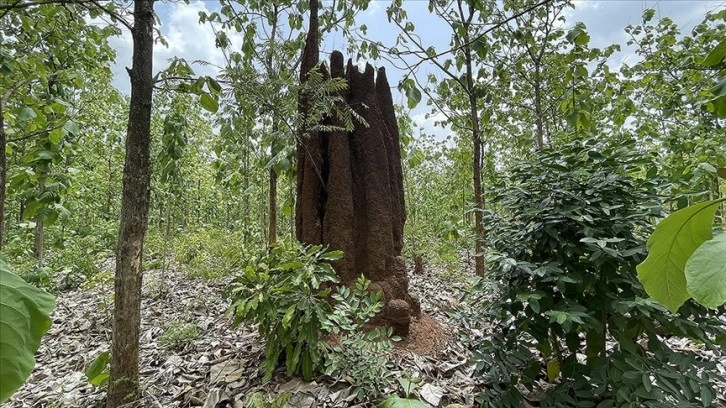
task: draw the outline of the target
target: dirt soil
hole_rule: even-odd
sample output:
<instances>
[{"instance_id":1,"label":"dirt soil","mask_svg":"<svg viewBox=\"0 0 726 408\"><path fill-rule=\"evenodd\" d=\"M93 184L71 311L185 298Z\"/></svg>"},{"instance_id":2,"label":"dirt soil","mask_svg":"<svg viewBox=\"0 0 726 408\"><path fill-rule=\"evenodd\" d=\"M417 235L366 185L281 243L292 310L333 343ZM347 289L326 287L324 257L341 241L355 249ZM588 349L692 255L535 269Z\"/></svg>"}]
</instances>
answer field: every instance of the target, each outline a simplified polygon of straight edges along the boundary
<instances>
[{"instance_id":1,"label":"dirt soil","mask_svg":"<svg viewBox=\"0 0 726 408\"><path fill-rule=\"evenodd\" d=\"M409 351L421 355L435 357L444 352L451 336L443 325L426 314L422 314L420 318L412 321L410 329L409 337L397 345L397 349L401 352Z\"/></svg>"}]
</instances>

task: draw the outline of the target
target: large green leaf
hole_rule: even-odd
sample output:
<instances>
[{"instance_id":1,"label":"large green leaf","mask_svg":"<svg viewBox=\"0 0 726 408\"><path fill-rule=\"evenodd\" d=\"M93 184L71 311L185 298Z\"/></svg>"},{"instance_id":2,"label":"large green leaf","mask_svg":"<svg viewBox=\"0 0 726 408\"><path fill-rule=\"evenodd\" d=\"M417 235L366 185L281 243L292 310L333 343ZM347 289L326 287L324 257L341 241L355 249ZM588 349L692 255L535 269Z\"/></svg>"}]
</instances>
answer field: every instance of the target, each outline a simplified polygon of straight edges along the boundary
<instances>
[{"instance_id":1,"label":"large green leaf","mask_svg":"<svg viewBox=\"0 0 726 408\"><path fill-rule=\"evenodd\" d=\"M702 64L708 67L714 67L722 63L726 58L726 39L724 39L710 52L704 60Z\"/></svg>"},{"instance_id":2,"label":"large green leaf","mask_svg":"<svg viewBox=\"0 0 726 408\"><path fill-rule=\"evenodd\" d=\"M426 408L427 406L421 402L417 400L411 399L407 399L396 397L390 397L375 407L378 408Z\"/></svg>"},{"instance_id":3,"label":"large green leaf","mask_svg":"<svg viewBox=\"0 0 726 408\"><path fill-rule=\"evenodd\" d=\"M212 113L216 113L219 107L219 103L217 99L211 96L207 93L201 93L200 98L200 105L206 110Z\"/></svg>"},{"instance_id":4,"label":"large green leaf","mask_svg":"<svg viewBox=\"0 0 726 408\"><path fill-rule=\"evenodd\" d=\"M649 254L645 261L637 266L638 277L648 294L653 298L667 307L671 312L675 312L685 301L691 297L686 286L686 278L684 270L687 260L701 244L712 238L712 223L718 205L726 199L722 199L696 204L675 212L659 223L647 243Z\"/></svg>"},{"instance_id":5,"label":"large green leaf","mask_svg":"<svg viewBox=\"0 0 726 408\"><path fill-rule=\"evenodd\" d=\"M406 94L408 101L408 106L410 110L414 108L421 102L422 97L421 91L414 85L407 89Z\"/></svg>"},{"instance_id":6,"label":"large green leaf","mask_svg":"<svg viewBox=\"0 0 726 408\"><path fill-rule=\"evenodd\" d=\"M715 85L709 91L714 94L714 98L707 101L706 107L718 117L722 118L726 118L726 77L724 77Z\"/></svg>"},{"instance_id":7,"label":"large green leaf","mask_svg":"<svg viewBox=\"0 0 726 408\"><path fill-rule=\"evenodd\" d=\"M100 386L105 385L108 381L110 373L107 368L108 363L110 358L110 351L104 351L93 361L89 367L85 372L85 374L89 382L90 383L95 386Z\"/></svg>"},{"instance_id":8,"label":"large green leaf","mask_svg":"<svg viewBox=\"0 0 726 408\"><path fill-rule=\"evenodd\" d=\"M726 302L726 234L720 234L699 246L688 260L685 267L685 273L688 292L697 302L708 307L717 308Z\"/></svg>"},{"instance_id":9,"label":"large green leaf","mask_svg":"<svg viewBox=\"0 0 726 408\"><path fill-rule=\"evenodd\" d=\"M34 355L40 344L41 338L51 326L50 314L55 306L53 296L27 283L18 276L11 272L4 258L0 254L0 402L7 400L25 381L35 366Z\"/></svg>"}]
</instances>

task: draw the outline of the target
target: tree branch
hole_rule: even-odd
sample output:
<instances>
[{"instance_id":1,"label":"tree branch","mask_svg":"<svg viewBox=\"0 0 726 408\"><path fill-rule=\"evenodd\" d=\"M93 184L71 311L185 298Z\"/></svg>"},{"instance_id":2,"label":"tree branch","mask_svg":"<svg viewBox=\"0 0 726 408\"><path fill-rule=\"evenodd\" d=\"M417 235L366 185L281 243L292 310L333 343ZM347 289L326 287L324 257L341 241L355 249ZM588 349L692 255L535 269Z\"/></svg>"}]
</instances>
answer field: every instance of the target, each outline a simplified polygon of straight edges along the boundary
<instances>
[{"instance_id":1,"label":"tree branch","mask_svg":"<svg viewBox=\"0 0 726 408\"><path fill-rule=\"evenodd\" d=\"M419 65L428 60L434 60L440 57L457 51L465 47L473 44L491 32L497 29L515 19L530 12L539 7L557 0L541 0L541 1L531 6L520 12L515 14L496 24L475 37L471 40L465 43L434 55L425 57L415 64L414 67ZM400 28L400 25L397 21L396 23Z\"/></svg>"},{"instance_id":2,"label":"tree branch","mask_svg":"<svg viewBox=\"0 0 726 408\"><path fill-rule=\"evenodd\" d=\"M39 6L53 4L74 4L93 3L95 0L40 0L36 1L22 2L22 0L19 0L12 4L0 4L0 10L8 11L13 10L17 10ZM6 14L4 12L3 16Z\"/></svg>"}]
</instances>

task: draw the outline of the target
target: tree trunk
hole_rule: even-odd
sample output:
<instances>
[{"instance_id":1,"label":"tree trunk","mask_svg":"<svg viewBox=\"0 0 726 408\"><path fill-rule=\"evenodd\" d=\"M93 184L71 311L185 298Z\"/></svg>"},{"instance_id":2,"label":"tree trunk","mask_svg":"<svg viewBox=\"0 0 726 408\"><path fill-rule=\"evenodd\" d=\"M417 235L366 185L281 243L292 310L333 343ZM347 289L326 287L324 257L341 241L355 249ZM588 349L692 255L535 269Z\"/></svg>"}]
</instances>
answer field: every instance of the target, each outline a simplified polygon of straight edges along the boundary
<instances>
[{"instance_id":1,"label":"tree trunk","mask_svg":"<svg viewBox=\"0 0 726 408\"><path fill-rule=\"evenodd\" d=\"M126 153L124 167L121 218L116 259L114 315L112 338L110 381L108 387L107 408L115 408L125 404L132 407L139 399L139 342L143 244L148 225L150 186L150 135L153 86L153 50L154 0L137 0L134 4L134 26L132 30L133 46L132 68L129 72L131 84L129 119L127 128Z\"/></svg>"},{"instance_id":2,"label":"tree trunk","mask_svg":"<svg viewBox=\"0 0 726 408\"><path fill-rule=\"evenodd\" d=\"M5 237L5 202L6 188L7 166L7 160L6 147L7 141L5 132L3 111L4 105L2 100L0 100L0 252L3 248Z\"/></svg>"},{"instance_id":3,"label":"tree trunk","mask_svg":"<svg viewBox=\"0 0 726 408\"><path fill-rule=\"evenodd\" d=\"M113 194L113 147L113 143L109 137L109 142L108 151L109 155L107 161L108 179L107 194L105 207L104 214L105 212L104 218L107 222L112 218L111 213Z\"/></svg>"},{"instance_id":4,"label":"tree trunk","mask_svg":"<svg viewBox=\"0 0 726 408\"><path fill-rule=\"evenodd\" d=\"M481 154L482 149L481 134L479 125L478 104L478 100L474 92L472 60L472 54L469 37L469 29L474 12L473 5L469 2L469 17L464 23L465 33L463 39L466 67L466 81L467 93L469 98L470 116L472 124L473 148L473 161L472 165L473 173L473 181L475 209L475 272L477 276L483 276L485 272L485 264L483 255L484 247L484 229L483 218L484 202L482 193L481 166L482 161ZM459 7L461 11L461 0L459 0Z\"/></svg>"},{"instance_id":5,"label":"tree trunk","mask_svg":"<svg viewBox=\"0 0 726 408\"><path fill-rule=\"evenodd\" d=\"M543 149L544 145L543 117L541 93L542 93L541 84L540 68L539 61L536 61L533 83L534 81L534 89L535 97L534 102L535 106L536 136L536 146L538 150Z\"/></svg>"},{"instance_id":6,"label":"tree trunk","mask_svg":"<svg viewBox=\"0 0 726 408\"><path fill-rule=\"evenodd\" d=\"M277 204L277 181L278 177L273 165L269 172L269 225L268 244L270 247L275 244L277 235L277 214L276 210ZM273 149L273 158L275 153Z\"/></svg>"},{"instance_id":7,"label":"tree trunk","mask_svg":"<svg viewBox=\"0 0 726 408\"><path fill-rule=\"evenodd\" d=\"M271 166L269 174L269 207L268 246L271 247L275 244L277 236L277 186L278 176L274 166ZM273 14L274 18L271 25L271 32L272 34L270 47L274 49L277 30L278 16L278 4L273 5ZM274 81L275 74L273 70L273 53L269 51L267 60L268 77ZM279 127L276 119L273 117L272 132L276 139ZM271 158L274 159L277 153L275 146L275 140L273 139L271 145Z\"/></svg>"},{"instance_id":8,"label":"tree trunk","mask_svg":"<svg viewBox=\"0 0 726 408\"><path fill-rule=\"evenodd\" d=\"M34 238L33 255L36 260L38 265L40 266L42 262L43 256L44 229L44 223L42 219L36 219L36 224L34 230ZM39 184L39 195L42 195L45 190L44 174L41 174L41 178Z\"/></svg>"}]
</instances>

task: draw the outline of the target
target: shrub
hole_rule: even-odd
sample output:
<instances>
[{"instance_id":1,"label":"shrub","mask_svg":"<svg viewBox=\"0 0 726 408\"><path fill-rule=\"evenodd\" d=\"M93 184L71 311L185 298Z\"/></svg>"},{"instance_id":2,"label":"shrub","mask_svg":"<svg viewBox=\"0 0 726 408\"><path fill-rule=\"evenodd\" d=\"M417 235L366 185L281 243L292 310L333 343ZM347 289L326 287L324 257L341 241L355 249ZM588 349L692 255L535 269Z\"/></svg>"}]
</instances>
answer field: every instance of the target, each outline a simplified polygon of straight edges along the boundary
<instances>
[{"instance_id":1,"label":"shrub","mask_svg":"<svg viewBox=\"0 0 726 408\"><path fill-rule=\"evenodd\" d=\"M241 266L240 260L245 258L245 249L242 239L238 236L225 231L213 230L205 230L180 234L174 238L174 259L181 264L187 274L194 277L199 276L210 279L228 275Z\"/></svg>"},{"instance_id":2,"label":"shrub","mask_svg":"<svg viewBox=\"0 0 726 408\"><path fill-rule=\"evenodd\" d=\"M184 323L176 321L171 323L166 329L159 339L159 343L171 351L179 351L199 337L199 332L197 326L191 323Z\"/></svg>"},{"instance_id":3,"label":"shrub","mask_svg":"<svg viewBox=\"0 0 726 408\"><path fill-rule=\"evenodd\" d=\"M285 407L290 399L290 394L286 392L281 393L278 395L265 395L259 392L251 394L247 403L251 408L281 408Z\"/></svg>"},{"instance_id":4,"label":"shrub","mask_svg":"<svg viewBox=\"0 0 726 408\"><path fill-rule=\"evenodd\" d=\"M320 246L305 247L296 242L279 244L253 258L245 268L243 273L232 281L225 292L232 300L231 309L235 326L243 322L258 325L260 335L265 342L264 381L269 381L283 355L288 375L301 373L304 380L310 380L317 371L342 377L354 371L360 373L369 368L365 378L377 377L378 384L391 376L380 370L380 364L390 353L393 338L390 331L375 330L367 333L360 332L369 319L382 309L381 294L368 292L369 282L361 277L353 290L341 285L334 294L331 287L339 281L329 262L339 259L344 255L339 251L328 252ZM329 339L332 344L327 344L320 339ZM331 306L331 301L336 301L335 307ZM374 361L378 366L369 366Z\"/></svg>"},{"instance_id":5,"label":"shrub","mask_svg":"<svg viewBox=\"0 0 726 408\"><path fill-rule=\"evenodd\" d=\"M324 324L325 329L336 336L337 340L326 345L326 352L324 373L340 380L346 378L351 383L358 402L369 398L376 399L383 395L383 392L395 382L390 365L390 360L394 347L394 342L401 339L393 335L392 329L377 328L364 332L363 327L375 314L381 311L383 304L380 300L381 292L369 293L370 282L361 276L352 291L346 287L341 287L331 296L336 302L333 312Z\"/></svg>"},{"instance_id":6,"label":"shrub","mask_svg":"<svg viewBox=\"0 0 726 408\"><path fill-rule=\"evenodd\" d=\"M713 347L716 335L724 333L723 323L714 318L714 314L693 304L683 307L678 314L671 314L646 295L636 277L635 267L645 257L644 236L651 228L651 220L661 213L654 180L641 176L645 169L655 168L651 155L640 153L632 141L624 141L616 146L588 139L543 151L535 162L522 164L507 176L507 183L499 187L498 202L507 219L492 217L490 236L494 249L489 256L490 276L501 284L492 304L481 304L492 334L482 341L475 340L477 371L489 378L493 385L480 401L486 406L521 406L521 387L531 390L540 378L558 384L546 390L541 406L709 406L715 395L709 381L715 376L709 363L699 362L693 353L675 351L662 341L664 335L686 336Z\"/></svg>"},{"instance_id":7,"label":"shrub","mask_svg":"<svg viewBox=\"0 0 726 408\"><path fill-rule=\"evenodd\" d=\"M93 279L100 271L99 266L107 259L113 256L113 248L116 244L106 237L107 224L100 224L96 229L90 230L85 229L80 231L49 229L47 235L45 252L43 260L40 264L33 258L31 246L28 242L32 235L22 238L16 235L8 243L8 253L16 266L18 274L30 283L52 292L75 289L85 282Z\"/></svg>"},{"instance_id":8,"label":"shrub","mask_svg":"<svg viewBox=\"0 0 726 408\"><path fill-rule=\"evenodd\" d=\"M305 380L310 380L321 363L321 355L319 345L319 335L330 311L326 298L330 293L330 286L338 281L336 274L327 262L341 258L341 252L327 252L320 246L304 247L298 243L280 243L249 261L242 274L233 280L227 288L227 294L232 299L231 310L234 316L234 326L244 322L258 324L261 337L266 341L264 366L265 370L264 381L270 381L279 358L284 352L288 375L300 372Z\"/></svg>"}]
</instances>

